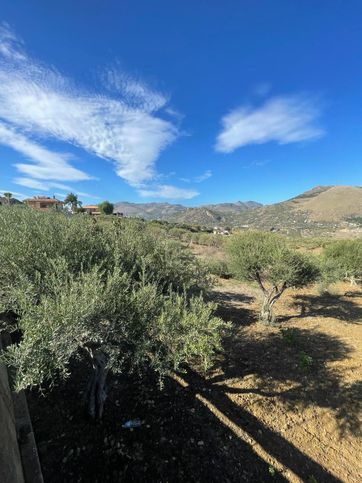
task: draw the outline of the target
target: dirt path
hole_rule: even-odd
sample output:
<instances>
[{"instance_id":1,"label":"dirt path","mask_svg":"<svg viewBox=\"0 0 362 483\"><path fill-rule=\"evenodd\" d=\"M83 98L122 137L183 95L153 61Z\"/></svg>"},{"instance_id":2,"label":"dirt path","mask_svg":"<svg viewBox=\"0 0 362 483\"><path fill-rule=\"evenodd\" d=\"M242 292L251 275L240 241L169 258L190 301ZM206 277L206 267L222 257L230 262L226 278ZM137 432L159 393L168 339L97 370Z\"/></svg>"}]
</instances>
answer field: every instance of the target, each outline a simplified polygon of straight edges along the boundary
<instances>
[{"instance_id":1,"label":"dirt path","mask_svg":"<svg viewBox=\"0 0 362 483\"><path fill-rule=\"evenodd\" d=\"M264 425L266 430L257 431L257 442L266 453L265 457L291 481L333 481L333 477L324 474L324 468L343 482L361 482L361 416L362 364L362 290L343 294L351 288L340 284L337 294L319 296L314 289L308 290L289 291L278 306L279 323L277 327L268 327L255 321L258 306L257 293L252 287L238 285L233 281L222 281L221 285L214 289L214 294L220 305L220 313L233 321L233 332L225 343L226 352L207 381L214 391L220 390L234 405L234 411L238 411L257 425Z\"/></svg>"}]
</instances>

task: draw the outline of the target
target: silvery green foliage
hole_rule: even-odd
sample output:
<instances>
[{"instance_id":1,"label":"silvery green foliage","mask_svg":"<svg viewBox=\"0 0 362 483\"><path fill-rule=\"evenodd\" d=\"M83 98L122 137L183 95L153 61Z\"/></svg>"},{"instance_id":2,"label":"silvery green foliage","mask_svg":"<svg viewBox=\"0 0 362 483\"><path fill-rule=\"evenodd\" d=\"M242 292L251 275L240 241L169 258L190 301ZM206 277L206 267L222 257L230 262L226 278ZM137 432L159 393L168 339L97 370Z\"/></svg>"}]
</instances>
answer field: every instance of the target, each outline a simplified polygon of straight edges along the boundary
<instances>
[{"instance_id":1,"label":"silvery green foliage","mask_svg":"<svg viewBox=\"0 0 362 483\"><path fill-rule=\"evenodd\" d=\"M362 240L340 240L328 244L323 253L322 260L323 275L326 282L329 283L339 280L348 280L353 284L362 280Z\"/></svg>"},{"instance_id":2,"label":"silvery green foliage","mask_svg":"<svg viewBox=\"0 0 362 483\"><path fill-rule=\"evenodd\" d=\"M192 293L206 285L205 274L193 256L177 243L159 239L148 232L146 224L127 220L96 221L84 215L70 217L56 213L40 213L24 208L0 209L0 312L13 312L13 324L5 326L8 330L19 329L22 335L20 343L9 347L1 358L15 369L15 386L19 389L53 381L55 377L69 376L69 361L74 358L81 358L100 350L107 357L107 368L115 372L139 370L149 366L163 376L196 356L207 368L215 350L220 348L220 337L225 324L213 315L214 305L204 303L201 295Z\"/></svg>"},{"instance_id":3,"label":"silvery green foliage","mask_svg":"<svg viewBox=\"0 0 362 483\"><path fill-rule=\"evenodd\" d=\"M316 280L319 275L319 270L316 262L309 256L289 248L283 238L275 234L255 231L251 231L232 236L227 245L230 269L234 275L240 279L256 282L259 286L263 295L263 303L260 315L262 320L268 323L274 321L273 306L288 287L302 287Z\"/></svg>"}]
</instances>

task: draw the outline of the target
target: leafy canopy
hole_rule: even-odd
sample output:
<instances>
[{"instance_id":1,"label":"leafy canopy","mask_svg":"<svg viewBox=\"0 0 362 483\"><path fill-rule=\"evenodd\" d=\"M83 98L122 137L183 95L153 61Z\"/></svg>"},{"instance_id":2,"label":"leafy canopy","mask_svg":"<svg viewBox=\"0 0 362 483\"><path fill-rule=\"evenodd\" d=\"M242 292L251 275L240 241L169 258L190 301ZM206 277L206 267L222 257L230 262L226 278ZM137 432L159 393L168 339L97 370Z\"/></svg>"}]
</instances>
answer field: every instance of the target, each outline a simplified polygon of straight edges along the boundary
<instances>
[{"instance_id":1,"label":"leafy canopy","mask_svg":"<svg viewBox=\"0 0 362 483\"><path fill-rule=\"evenodd\" d=\"M318 269L312 259L304 254L290 249L282 237L272 233L253 231L249 231L241 234L233 235L227 244L227 250L231 270L240 279L267 283L273 286L283 285L286 287L301 287L315 280L318 274Z\"/></svg>"},{"instance_id":2,"label":"leafy canopy","mask_svg":"<svg viewBox=\"0 0 362 483\"><path fill-rule=\"evenodd\" d=\"M324 250L323 257L324 267L327 278L331 280L336 279L353 278L362 278L362 240L341 240L328 244Z\"/></svg>"},{"instance_id":3,"label":"leafy canopy","mask_svg":"<svg viewBox=\"0 0 362 483\"><path fill-rule=\"evenodd\" d=\"M2 315L2 329L19 329L22 335L20 343L9 347L1 358L15 369L15 384L18 389L53 381L57 376L68 376L70 359L87 357L90 350L100 350L106 355L108 368L115 372L138 370L150 367L162 376L195 356L207 367L215 350L220 348L220 337L225 324L213 315L214 306L203 301L199 291L207 284L205 272L194 257L177 242L155 237L143 222L116 219L109 223L100 223L91 218L80 215L69 217L61 213L42 213L25 208L8 209L0 208L0 315L12 311L17 317L10 325Z\"/></svg>"},{"instance_id":4,"label":"leafy canopy","mask_svg":"<svg viewBox=\"0 0 362 483\"><path fill-rule=\"evenodd\" d=\"M98 205L99 209L101 213L106 215L110 215L113 213L114 209L114 205L108 201L104 201Z\"/></svg>"}]
</instances>

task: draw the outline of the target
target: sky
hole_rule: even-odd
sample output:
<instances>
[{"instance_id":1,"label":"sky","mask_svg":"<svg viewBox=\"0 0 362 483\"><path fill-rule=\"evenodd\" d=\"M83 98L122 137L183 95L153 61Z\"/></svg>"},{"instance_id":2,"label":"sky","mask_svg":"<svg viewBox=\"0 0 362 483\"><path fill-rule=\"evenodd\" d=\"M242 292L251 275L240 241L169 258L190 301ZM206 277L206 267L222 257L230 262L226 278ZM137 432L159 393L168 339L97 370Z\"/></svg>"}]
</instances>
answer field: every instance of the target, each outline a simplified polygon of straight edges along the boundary
<instances>
[{"instance_id":1,"label":"sky","mask_svg":"<svg viewBox=\"0 0 362 483\"><path fill-rule=\"evenodd\" d=\"M196 206L201 204L252 200L264 203L272 203L290 198L317 185L361 185L362 173L362 5L360 1L320 0L204 0L65 0L54 2L43 0L1 0L0 17L0 194L8 190L20 199L35 195L55 196L62 199L70 192L75 192L84 203L97 203L102 200L140 202L160 201Z\"/></svg>"}]
</instances>

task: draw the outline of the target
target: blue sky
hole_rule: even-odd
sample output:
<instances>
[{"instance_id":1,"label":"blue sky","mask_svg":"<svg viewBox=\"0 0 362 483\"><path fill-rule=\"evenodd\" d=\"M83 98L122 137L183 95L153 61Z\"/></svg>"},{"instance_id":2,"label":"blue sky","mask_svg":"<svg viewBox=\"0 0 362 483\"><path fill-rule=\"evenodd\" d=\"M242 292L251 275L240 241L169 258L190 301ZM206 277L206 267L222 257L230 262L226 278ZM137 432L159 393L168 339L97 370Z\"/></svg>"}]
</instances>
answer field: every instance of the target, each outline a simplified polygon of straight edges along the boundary
<instances>
[{"instance_id":1,"label":"blue sky","mask_svg":"<svg viewBox=\"0 0 362 483\"><path fill-rule=\"evenodd\" d=\"M70 191L77 192L85 203L106 199L113 201L167 201L195 205L211 202L250 200L271 203L291 197L316 185L361 185L362 119L362 6L360 1L223 0L194 1L158 0L85 0L54 2L42 0L2 0L0 16L0 191L10 191L19 197L41 194L63 196Z\"/></svg>"}]
</instances>

